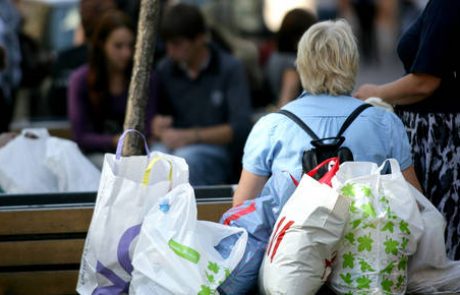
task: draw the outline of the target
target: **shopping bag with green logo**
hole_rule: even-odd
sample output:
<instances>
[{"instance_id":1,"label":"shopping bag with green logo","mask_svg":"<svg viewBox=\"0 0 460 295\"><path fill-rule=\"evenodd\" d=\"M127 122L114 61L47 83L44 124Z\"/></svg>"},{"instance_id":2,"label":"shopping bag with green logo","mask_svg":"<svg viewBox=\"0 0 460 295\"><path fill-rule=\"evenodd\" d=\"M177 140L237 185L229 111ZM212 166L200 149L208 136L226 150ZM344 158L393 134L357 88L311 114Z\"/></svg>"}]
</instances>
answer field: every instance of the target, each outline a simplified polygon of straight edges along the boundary
<instances>
[{"instance_id":1,"label":"shopping bag with green logo","mask_svg":"<svg viewBox=\"0 0 460 295\"><path fill-rule=\"evenodd\" d=\"M216 289L231 273L240 261L244 253L247 241L247 232L243 229L210 222L197 220L197 211L193 188L188 184L183 184L178 186L167 195L159 201L158 205L150 210L144 220L136 247L134 251L133 264L134 268L130 289L130 294L163 294L206 295L217 294Z\"/></svg>"},{"instance_id":2,"label":"shopping bag with green logo","mask_svg":"<svg viewBox=\"0 0 460 295\"><path fill-rule=\"evenodd\" d=\"M344 196L350 199L351 203L349 208L350 220L346 228L333 269L333 273L330 279L330 284L333 290L341 294L404 294L407 286L407 266L409 256L415 252L418 241L423 231L423 223L416 202L396 160L391 159L386 161L391 168L391 173L382 175L386 162L379 167L375 163L365 162L347 162L341 165L340 169L333 181L333 186Z\"/></svg>"}]
</instances>

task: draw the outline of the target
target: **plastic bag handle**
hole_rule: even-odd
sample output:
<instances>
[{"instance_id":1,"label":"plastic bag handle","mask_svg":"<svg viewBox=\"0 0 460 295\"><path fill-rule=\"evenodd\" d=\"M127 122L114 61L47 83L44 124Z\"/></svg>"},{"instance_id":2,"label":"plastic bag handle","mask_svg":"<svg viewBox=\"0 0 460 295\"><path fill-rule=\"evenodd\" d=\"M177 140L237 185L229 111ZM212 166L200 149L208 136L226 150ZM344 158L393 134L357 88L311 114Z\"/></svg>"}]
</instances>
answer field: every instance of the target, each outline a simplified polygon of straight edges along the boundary
<instances>
[{"instance_id":1,"label":"plastic bag handle","mask_svg":"<svg viewBox=\"0 0 460 295\"><path fill-rule=\"evenodd\" d=\"M147 167L144 172L142 184L144 185L148 185L152 169L153 169L153 166L161 160L163 159L167 161L170 165L170 167L168 175L168 180L171 184L172 180L173 166L172 161L164 157L158 156L156 156L151 160L147 166Z\"/></svg>"},{"instance_id":2,"label":"plastic bag handle","mask_svg":"<svg viewBox=\"0 0 460 295\"><path fill-rule=\"evenodd\" d=\"M381 171L385 168L387 162L390 164L391 174L394 177L399 177L397 176L401 173L401 169L399 164L397 160L392 158L388 159L386 159L377 169L377 170L380 175Z\"/></svg>"},{"instance_id":3,"label":"plastic bag handle","mask_svg":"<svg viewBox=\"0 0 460 295\"><path fill-rule=\"evenodd\" d=\"M120 159L122 155L122 150L124 145L124 141L128 133L133 132L138 134L139 135L140 135L144 142L145 151L146 151L148 159L150 156L150 151L148 146L147 141L145 137L142 133L135 129L126 129L120 137L117 144L116 153L116 160L120 160Z\"/></svg>"},{"instance_id":4,"label":"plastic bag handle","mask_svg":"<svg viewBox=\"0 0 460 295\"><path fill-rule=\"evenodd\" d=\"M311 177L312 177L318 173L319 169L320 169L331 162L334 162L334 164L329 171L324 174L324 176L319 179L319 182L331 186L331 181L332 179L336 174L339 169L340 163L339 157L334 157L327 159L322 162L306 174Z\"/></svg>"},{"instance_id":5,"label":"plastic bag handle","mask_svg":"<svg viewBox=\"0 0 460 295\"><path fill-rule=\"evenodd\" d=\"M240 218L245 215L249 214L255 211L256 211L255 201L251 201L249 205L246 207L240 207L244 204L240 204L239 206L235 207L234 206L235 212L226 218L223 223L225 225L230 225L232 221L234 221Z\"/></svg>"}]
</instances>

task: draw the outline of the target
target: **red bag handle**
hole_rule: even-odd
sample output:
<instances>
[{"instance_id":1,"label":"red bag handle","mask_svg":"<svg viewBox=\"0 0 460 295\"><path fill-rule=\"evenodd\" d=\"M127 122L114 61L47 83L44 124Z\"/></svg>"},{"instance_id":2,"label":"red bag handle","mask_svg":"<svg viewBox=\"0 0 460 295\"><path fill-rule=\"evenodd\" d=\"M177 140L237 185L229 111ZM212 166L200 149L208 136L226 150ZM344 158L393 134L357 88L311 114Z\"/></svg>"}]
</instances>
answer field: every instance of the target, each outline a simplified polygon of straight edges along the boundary
<instances>
[{"instance_id":1,"label":"red bag handle","mask_svg":"<svg viewBox=\"0 0 460 295\"><path fill-rule=\"evenodd\" d=\"M250 206L248 206L244 208L238 208L235 213L234 213L226 218L223 223L225 225L230 225L231 222L240 218L245 215L249 214L255 211L256 211L256 206L255 201L251 201L249 205ZM238 207L241 206L240 204Z\"/></svg>"},{"instance_id":2,"label":"red bag handle","mask_svg":"<svg viewBox=\"0 0 460 295\"><path fill-rule=\"evenodd\" d=\"M332 187L331 181L339 169L340 162L338 157L334 157L327 159L322 162L306 174L312 177L318 173L318 170L332 162L334 162L334 164L328 172L326 172L324 176L319 179L319 182L322 183L326 184Z\"/></svg>"}]
</instances>

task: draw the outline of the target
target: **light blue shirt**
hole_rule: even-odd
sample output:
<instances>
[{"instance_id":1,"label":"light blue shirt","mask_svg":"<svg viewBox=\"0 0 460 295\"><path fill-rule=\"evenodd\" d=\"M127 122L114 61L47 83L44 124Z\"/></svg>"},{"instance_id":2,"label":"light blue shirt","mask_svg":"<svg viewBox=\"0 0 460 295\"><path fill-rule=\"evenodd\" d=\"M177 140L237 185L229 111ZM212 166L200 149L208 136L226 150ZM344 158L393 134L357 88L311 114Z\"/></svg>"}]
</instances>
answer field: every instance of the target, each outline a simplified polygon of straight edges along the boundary
<instances>
[{"instance_id":1,"label":"light blue shirt","mask_svg":"<svg viewBox=\"0 0 460 295\"><path fill-rule=\"evenodd\" d=\"M288 171L297 177L301 176L302 167L301 158L304 150L312 148L308 134L289 118L281 114L273 113L261 118L254 126L248 138L244 149L243 164L244 169L258 176L268 176L277 171ZM412 165L411 151L406 131L401 121L395 114L378 107L372 107L363 111L348 128L344 133L345 141L342 146L346 146L352 151L355 161L371 161L379 165L389 158L396 158L403 171ZM304 93L299 98L282 108L292 112L305 122L320 138L336 136L341 126L350 113L364 102L349 96L311 95Z\"/></svg>"}]
</instances>

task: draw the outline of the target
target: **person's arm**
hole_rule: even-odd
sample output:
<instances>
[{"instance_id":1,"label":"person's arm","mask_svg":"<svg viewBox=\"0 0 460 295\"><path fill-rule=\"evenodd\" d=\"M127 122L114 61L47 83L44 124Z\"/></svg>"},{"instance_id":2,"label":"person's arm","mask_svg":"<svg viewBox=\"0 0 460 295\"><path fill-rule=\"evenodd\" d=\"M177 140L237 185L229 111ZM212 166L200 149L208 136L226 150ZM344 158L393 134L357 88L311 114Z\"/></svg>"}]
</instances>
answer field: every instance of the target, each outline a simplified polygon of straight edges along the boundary
<instances>
[{"instance_id":1,"label":"person's arm","mask_svg":"<svg viewBox=\"0 0 460 295\"><path fill-rule=\"evenodd\" d=\"M228 124L216 125L218 126L182 129L174 128L167 128L161 131L162 132L155 131L155 134L159 136L163 144L170 148L177 148L188 145L193 144L203 143L208 144L214 144L223 145L227 144L231 142L233 138L233 128ZM159 128L154 128L157 130Z\"/></svg>"},{"instance_id":2,"label":"person's arm","mask_svg":"<svg viewBox=\"0 0 460 295\"><path fill-rule=\"evenodd\" d=\"M240 178L239 183L235 192L233 196L233 206L237 206L241 204L245 201L249 199L254 199L262 190L268 179L268 176L259 176L252 173L244 169L243 168Z\"/></svg>"},{"instance_id":3,"label":"person's arm","mask_svg":"<svg viewBox=\"0 0 460 295\"><path fill-rule=\"evenodd\" d=\"M421 185L418 180L415 171L414 166L411 165L411 166L404 170L402 173L406 181L412 185L418 190L423 193L423 191Z\"/></svg>"},{"instance_id":4,"label":"person's arm","mask_svg":"<svg viewBox=\"0 0 460 295\"><path fill-rule=\"evenodd\" d=\"M379 97L388 103L395 105L404 105L411 104L422 101L431 95L439 86L442 79L428 74L408 74L408 75L389 83L381 85L367 84L362 85L353 95L355 97L359 99L365 100L370 97Z\"/></svg>"},{"instance_id":5,"label":"person's arm","mask_svg":"<svg viewBox=\"0 0 460 295\"><path fill-rule=\"evenodd\" d=\"M279 99L277 105L278 108L280 108L294 99L299 93L300 85L300 81L298 73L295 69L286 69L283 73L282 77L281 90Z\"/></svg>"}]
</instances>

